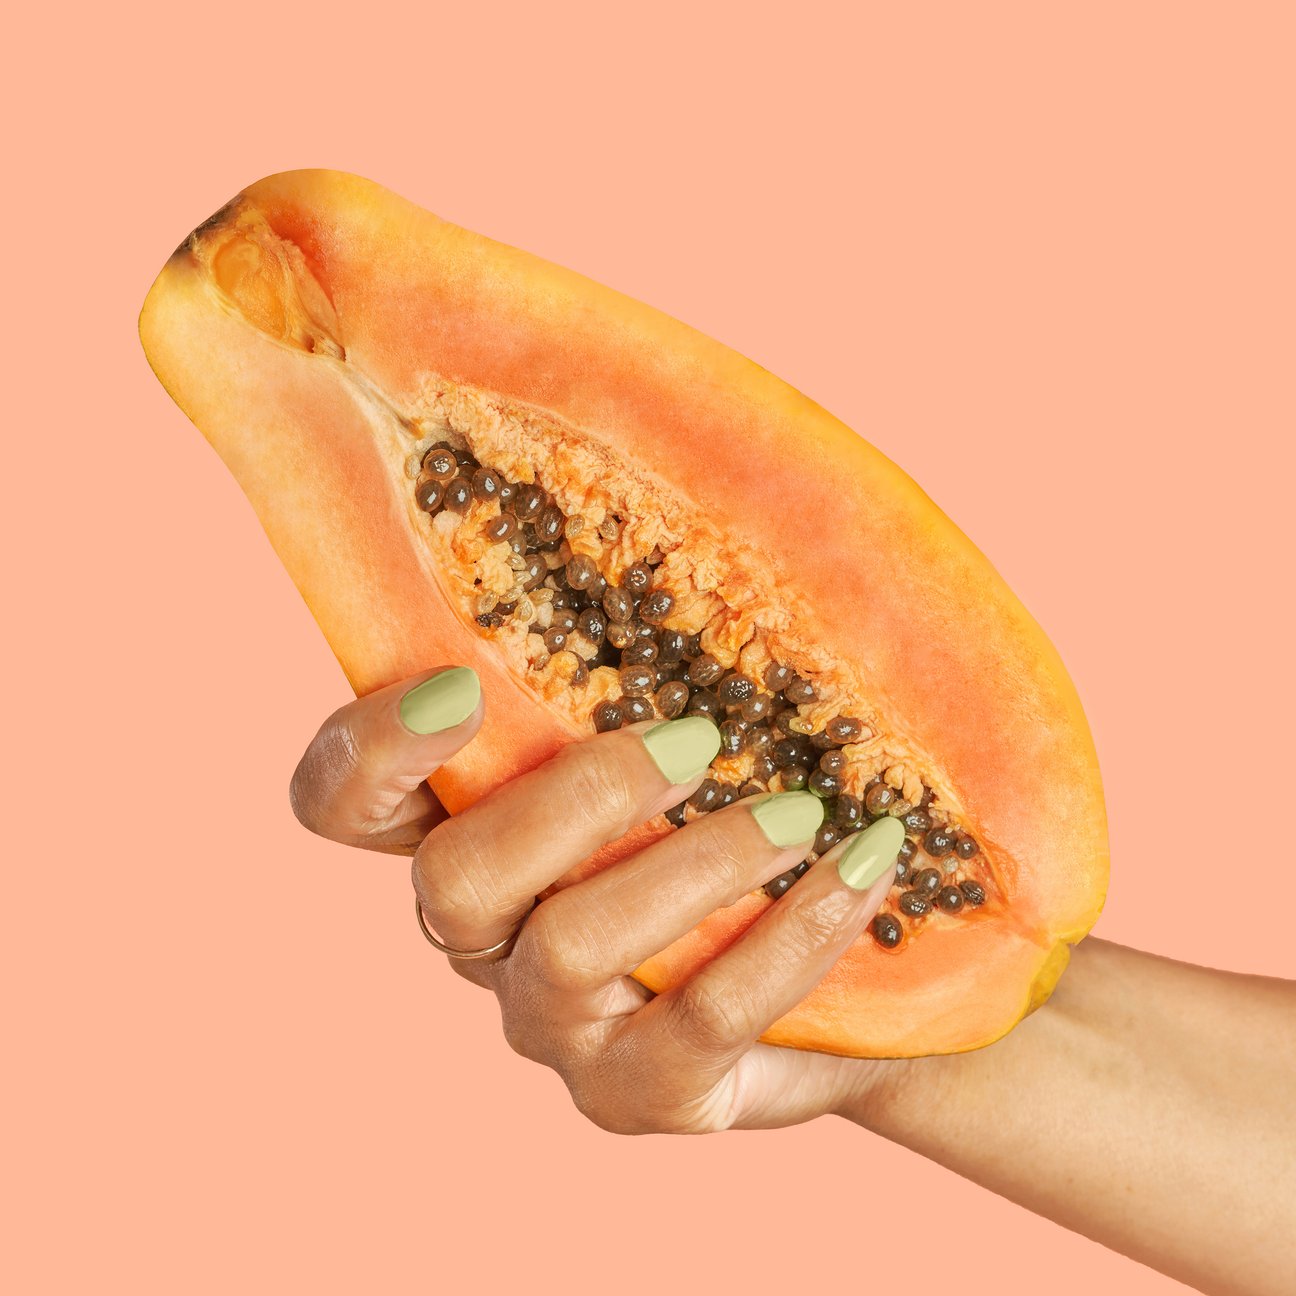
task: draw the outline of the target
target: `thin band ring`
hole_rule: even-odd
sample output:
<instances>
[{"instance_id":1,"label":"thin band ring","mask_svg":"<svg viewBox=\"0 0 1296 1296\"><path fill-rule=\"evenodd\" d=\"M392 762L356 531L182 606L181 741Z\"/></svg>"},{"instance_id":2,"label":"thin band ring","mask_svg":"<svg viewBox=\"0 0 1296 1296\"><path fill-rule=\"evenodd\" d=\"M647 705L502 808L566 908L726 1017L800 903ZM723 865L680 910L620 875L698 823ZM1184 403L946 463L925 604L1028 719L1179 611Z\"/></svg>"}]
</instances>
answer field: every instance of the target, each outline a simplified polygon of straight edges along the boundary
<instances>
[{"instance_id":1,"label":"thin band ring","mask_svg":"<svg viewBox=\"0 0 1296 1296\"><path fill-rule=\"evenodd\" d=\"M448 946L437 938L427 924L419 896L415 895L415 912L420 929L425 937L436 949L452 958L463 960L474 960L481 959L501 951L513 942L521 929L521 925L498 943L484 949L469 951L456 949Z\"/></svg>"}]
</instances>

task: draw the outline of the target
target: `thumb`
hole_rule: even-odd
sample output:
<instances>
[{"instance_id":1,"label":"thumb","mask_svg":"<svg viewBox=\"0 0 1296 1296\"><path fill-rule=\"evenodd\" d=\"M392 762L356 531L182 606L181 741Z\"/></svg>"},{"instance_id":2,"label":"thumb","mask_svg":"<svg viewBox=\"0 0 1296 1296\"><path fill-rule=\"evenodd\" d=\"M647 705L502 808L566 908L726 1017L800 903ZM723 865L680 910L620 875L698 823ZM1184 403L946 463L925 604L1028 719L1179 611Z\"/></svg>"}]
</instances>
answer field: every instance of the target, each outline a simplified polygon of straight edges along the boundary
<instances>
[{"instance_id":1,"label":"thumb","mask_svg":"<svg viewBox=\"0 0 1296 1296\"><path fill-rule=\"evenodd\" d=\"M427 833L447 815L424 780L476 736L482 717L481 689L477 675L468 667L440 667L386 687L341 707L326 719L300 760L291 782L290 799L295 816L312 832L338 842L393 853L412 854Z\"/></svg>"}]
</instances>

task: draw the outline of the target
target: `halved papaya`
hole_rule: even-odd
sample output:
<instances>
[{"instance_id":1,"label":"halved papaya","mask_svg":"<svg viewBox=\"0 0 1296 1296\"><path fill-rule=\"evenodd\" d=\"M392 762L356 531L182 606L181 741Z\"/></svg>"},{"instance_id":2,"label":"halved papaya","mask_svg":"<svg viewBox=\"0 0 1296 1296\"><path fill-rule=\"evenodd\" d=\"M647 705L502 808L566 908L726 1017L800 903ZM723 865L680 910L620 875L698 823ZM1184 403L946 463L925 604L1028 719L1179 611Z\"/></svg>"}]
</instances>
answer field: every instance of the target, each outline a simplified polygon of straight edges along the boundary
<instances>
[{"instance_id":1,"label":"halved papaya","mask_svg":"<svg viewBox=\"0 0 1296 1296\"><path fill-rule=\"evenodd\" d=\"M884 814L902 817L908 834L889 904L823 983L765 1036L774 1043L855 1056L906 1056L966 1050L994 1041L1045 998L1102 907L1108 871L1105 816L1096 758L1078 699L1055 649L986 559L905 473L815 403L749 360L670 317L574 273L450 224L360 177L316 169L275 175L250 187L192 233L166 263L145 301L139 329L152 369L235 474L358 694L438 663L471 663L481 676L488 709L480 737L431 781L452 813L594 729L685 711L715 715L725 740L713 774L693 798L589 862L574 877L739 796L807 785L831 803L817 850ZM707 920L636 973L652 989L669 987L731 942L800 876L797 869Z\"/></svg>"}]
</instances>

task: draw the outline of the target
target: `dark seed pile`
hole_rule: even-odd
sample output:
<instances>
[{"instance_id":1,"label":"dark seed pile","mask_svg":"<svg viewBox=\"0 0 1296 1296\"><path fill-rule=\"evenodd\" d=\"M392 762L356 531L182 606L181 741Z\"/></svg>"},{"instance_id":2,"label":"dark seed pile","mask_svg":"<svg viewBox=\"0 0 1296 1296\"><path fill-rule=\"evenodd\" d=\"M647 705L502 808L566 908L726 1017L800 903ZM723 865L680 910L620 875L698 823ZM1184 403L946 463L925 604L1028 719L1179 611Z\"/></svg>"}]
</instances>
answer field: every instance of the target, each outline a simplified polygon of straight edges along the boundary
<instances>
[{"instance_id":1,"label":"dark seed pile","mask_svg":"<svg viewBox=\"0 0 1296 1296\"><path fill-rule=\"evenodd\" d=\"M766 894L775 899L786 893L818 857L847 836L886 816L899 817L906 830L889 909L873 919L871 935L882 948L895 949L911 929L937 911L951 915L986 903L984 882L965 875L980 849L975 838L934 821L929 811L933 791L924 785L919 803L912 804L880 777L872 778L859 798L845 790L846 757L840 748L859 740L865 728L860 720L843 713L816 731L797 708L816 701L815 683L774 662L758 680L728 669L702 648L699 634L685 634L667 626L676 601L669 591L654 586L657 551L633 563L612 586L589 555L573 554L569 542L584 530L585 518L565 515L540 484L515 483L461 449L440 441L424 454L414 493L419 508L433 516L445 511L464 516L475 502L498 502L500 511L483 524L485 538L509 545L514 584L503 597L484 590L477 595L474 619L486 634L510 622L523 624L539 643L530 665L538 670L563 653L569 684L578 688L588 683L590 670L605 666L617 670L621 697L594 705L590 718L596 731L604 732L643 720L701 714L713 718L721 730L721 755L750 757L751 773L741 785L708 777L688 799L665 813L673 826L751 795L806 789L825 800L825 819L807 859L765 885ZM622 523L611 516L597 526L601 540L618 540Z\"/></svg>"}]
</instances>

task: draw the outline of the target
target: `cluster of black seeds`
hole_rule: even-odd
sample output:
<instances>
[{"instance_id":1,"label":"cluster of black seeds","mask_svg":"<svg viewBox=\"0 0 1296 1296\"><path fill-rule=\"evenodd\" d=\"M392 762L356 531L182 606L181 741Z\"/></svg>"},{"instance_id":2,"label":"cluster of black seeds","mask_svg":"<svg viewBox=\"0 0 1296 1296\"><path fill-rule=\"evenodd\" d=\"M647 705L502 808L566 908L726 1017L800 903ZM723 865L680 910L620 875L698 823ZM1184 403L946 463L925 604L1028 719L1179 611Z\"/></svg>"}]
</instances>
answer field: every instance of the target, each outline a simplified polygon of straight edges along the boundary
<instances>
[{"instance_id":1,"label":"cluster of black seeds","mask_svg":"<svg viewBox=\"0 0 1296 1296\"><path fill-rule=\"evenodd\" d=\"M843 789L846 757L841 748L862 738L864 723L847 715L835 716L815 731L798 708L816 700L815 685L781 664L771 663L758 681L728 668L702 648L699 634L688 635L664 625L675 607L672 594L654 586L658 552L634 562L612 586L587 554L572 554L569 542L584 530L584 518L566 515L539 484L514 483L464 450L441 441L424 454L415 493L417 505L431 516L446 510L463 516L475 501L499 503L500 511L482 527L486 539L509 544L515 583L505 595L479 593L475 621L487 633L514 619L544 643L531 665L538 668L565 653L568 681L577 688L587 683L592 667L617 669L622 696L595 705L590 718L599 733L647 719L706 714L719 725L722 755L750 757L752 773L741 785L708 777L686 801L665 812L674 827L745 797L773 791L808 790L825 801L825 818L808 858L765 885L766 894L777 900L805 873L813 862L845 837L886 816L900 818L907 833L896 866L894 910L877 914L870 929L877 944L892 950L904 940L904 917L915 923L937 910L951 915L984 904L987 892L979 881L952 876L980 852L973 837L935 823L928 810L933 793L925 785L918 805L904 801L900 791L876 777L858 798ZM611 516L597 526L602 540L617 540L622 522Z\"/></svg>"}]
</instances>

